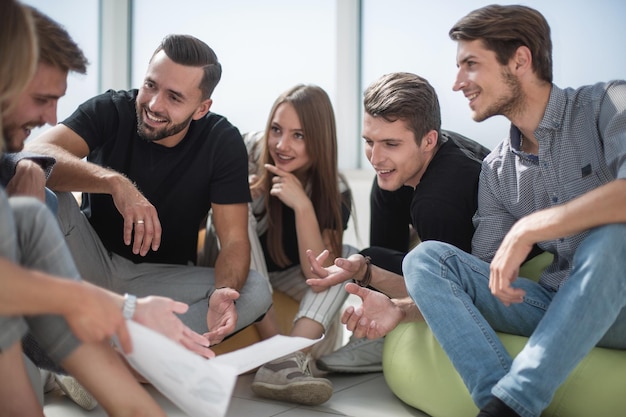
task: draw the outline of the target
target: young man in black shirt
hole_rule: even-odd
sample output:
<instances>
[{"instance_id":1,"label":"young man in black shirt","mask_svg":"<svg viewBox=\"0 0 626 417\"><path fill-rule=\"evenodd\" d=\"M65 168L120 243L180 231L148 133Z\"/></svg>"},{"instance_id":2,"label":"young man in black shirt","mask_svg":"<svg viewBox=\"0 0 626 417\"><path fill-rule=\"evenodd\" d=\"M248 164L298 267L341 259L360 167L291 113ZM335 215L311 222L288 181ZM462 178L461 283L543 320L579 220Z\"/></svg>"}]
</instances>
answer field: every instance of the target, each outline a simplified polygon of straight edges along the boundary
<instances>
[{"instance_id":1,"label":"young man in black shirt","mask_svg":"<svg viewBox=\"0 0 626 417\"><path fill-rule=\"evenodd\" d=\"M384 76L369 86L364 95L364 109L363 136L366 143L366 154L376 173L371 195L370 247L346 259L338 258L333 267L317 270L323 279L309 280L310 285L323 287L352 279L365 286L370 286L394 298L407 297L401 266L403 259L414 241L436 240L448 242L470 253L473 231L472 219L477 207L477 187L481 160L489 151L475 142L453 132L442 131L438 98L432 86L421 77L408 73L393 73ZM337 372L372 372L382 370L382 340L355 339L341 349L318 360L319 369Z\"/></svg>"}]
</instances>

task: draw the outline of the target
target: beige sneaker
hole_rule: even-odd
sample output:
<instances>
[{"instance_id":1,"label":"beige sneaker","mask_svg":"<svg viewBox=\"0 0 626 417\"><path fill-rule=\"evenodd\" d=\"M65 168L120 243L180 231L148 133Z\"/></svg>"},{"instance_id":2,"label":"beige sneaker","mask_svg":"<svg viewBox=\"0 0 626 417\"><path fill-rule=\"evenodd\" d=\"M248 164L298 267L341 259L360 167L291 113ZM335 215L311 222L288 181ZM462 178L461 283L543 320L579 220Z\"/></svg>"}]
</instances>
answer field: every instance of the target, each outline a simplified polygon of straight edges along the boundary
<instances>
[{"instance_id":1,"label":"beige sneaker","mask_svg":"<svg viewBox=\"0 0 626 417\"><path fill-rule=\"evenodd\" d=\"M65 375L56 374L55 376L56 382L60 389L74 402L84 409L89 411L94 409L98 404L97 400L73 377Z\"/></svg>"},{"instance_id":2,"label":"beige sneaker","mask_svg":"<svg viewBox=\"0 0 626 417\"><path fill-rule=\"evenodd\" d=\"M333 390L332 384L328 379L312 377L309 365L311 357L301 352L297 352L266 364L257 371L251 388L255 394L265 398L282 401L306 405L318 405L324 403L332 396Z\"/></svg>"}]
</instances>

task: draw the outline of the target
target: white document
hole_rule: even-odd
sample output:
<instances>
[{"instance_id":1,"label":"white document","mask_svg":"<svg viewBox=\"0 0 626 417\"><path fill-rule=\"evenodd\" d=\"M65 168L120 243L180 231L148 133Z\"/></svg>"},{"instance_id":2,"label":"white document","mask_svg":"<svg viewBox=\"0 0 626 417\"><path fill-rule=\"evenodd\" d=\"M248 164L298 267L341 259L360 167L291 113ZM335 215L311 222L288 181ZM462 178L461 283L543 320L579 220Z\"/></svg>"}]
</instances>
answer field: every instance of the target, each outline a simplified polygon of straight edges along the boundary
<instances>
[{"instance_id":1,"label":"white document","mask_svg":"<svg viewBox=\"0 0 626 417\"><path fill-rule=\"evenodd\" d=\"M222 417L226 414L237 376L272 360L309 346L318 341L299 337L277 336L236 351L220 355L213 359L208 360L190 351L162 335L133 321L127 321L134 351L126 357L129 363L157 389L182 410L191 417Z\"/></svg>"},{"instance_id":2,"label":"white document","mask_svg":"<svg viewBox=\"0 0 626 417\"><path fill-rule=\"evenodd\" d=\"M294 337L278 335L266 340L261 341L247 347L231 352L219 355L209 361L213 364L236 367L238 374L242 374L260 366L272 360L279 358L288 354L305 348L323 339L323 337L316 340L300 337Z\"/></svg>"}]
</instances>

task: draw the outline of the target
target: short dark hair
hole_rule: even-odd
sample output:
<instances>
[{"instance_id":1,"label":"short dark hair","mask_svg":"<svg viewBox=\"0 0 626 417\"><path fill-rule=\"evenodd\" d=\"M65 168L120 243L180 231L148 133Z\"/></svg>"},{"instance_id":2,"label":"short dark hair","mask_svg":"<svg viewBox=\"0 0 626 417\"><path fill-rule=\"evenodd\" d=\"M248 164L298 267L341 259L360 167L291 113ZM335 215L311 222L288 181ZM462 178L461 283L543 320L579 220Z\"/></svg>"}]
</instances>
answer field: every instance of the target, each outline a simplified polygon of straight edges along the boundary
<instances>
[{"instance_id":1,"label":"short dark hair","mask_svg":"<svg viewBox=\"0 0 626 417\"><path fill-rule=\"evenodd\" d=\"M222 69L215 52L204 42L190 35L170 34L163 39L161 43L154 52L152 57L162 50L173 61L178 64L187 66L202 67L204 74L199 87L202 92L203 99L210 98L221 77Z\"/></svg>"},{"instance_id":2,"label":"short dark hair","mask_svg":"<svg viewBox=\"0 0 626 417\"><path fill-rule=\"evenodd\" d=\"M30 11L35 24L35 31L37 35L39 44L39 61L53 66L67 72L72 71L82 74L86 74L88 62L82 51L72 39L66 30L59 24L46 15L31 6L26 6Z\"/></svg>"},{"instance_id":3,"label":"short dark hair","mask_svg":"<svg viewBox=\"0 0 626 417\"><path fill-rule=\"evenodd\" d=\"M381 117L390 122L400 119L405 121L409 129L414 133L416 142L420 146L422 138L430 131L435 130L438 134L438 139L441 135L441 118L439 101L436 92L426 79L414 74L405 72L397 72L384 75L369 85L364 94L364 110L369 114L375 117Z\"/></svg>"},{"instance_id":4,"label":"short dark hair","mask_svg":"<svg viewBox=\"0 0 626 417\"><path fill-rule=\"evenodd\" d=\"M494 51L500 64L506 65L520 46L527 46L531 52L533 69L539 78L551 84L553 78L552 67L552 48L550 28L544 16L536 10L525 6L517 5L489 5L471 12L460 20L449 30L450 39L457 41L461 40L466 41L481 40L488 50Z\"/></svg>"}]
</instances>

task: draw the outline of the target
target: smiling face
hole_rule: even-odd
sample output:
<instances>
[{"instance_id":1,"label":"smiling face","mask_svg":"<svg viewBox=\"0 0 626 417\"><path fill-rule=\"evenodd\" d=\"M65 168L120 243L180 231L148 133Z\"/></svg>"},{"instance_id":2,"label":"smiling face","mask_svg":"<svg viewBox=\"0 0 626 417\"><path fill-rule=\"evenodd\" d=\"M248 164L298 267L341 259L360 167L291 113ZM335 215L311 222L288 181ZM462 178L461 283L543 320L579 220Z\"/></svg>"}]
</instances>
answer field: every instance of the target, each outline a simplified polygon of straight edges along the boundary
<instances>
[{"instance_id":1,"label":"smiling face","mask_svg":"<svg viewBox=\"0 0 626 417\"><path fill-rule=\"evenodd\" d=\"M299 176L305 172L310 166L310 159L306 148L305 133L302 127L298 116L292 104L285 102L277 107L272 118L267 145L271 157L276 167Z\"/></svg>"},{"instance_id":2,"label":"smiling face","mask_svg":"<svg viewBox=\"0 0 626 417\"><path fill-rule=\"evenodd\" d=\"M36 72L24 91L20 95L17 100L17 104L11 109L10 113L2 115L3 132L6 144L6 149L10 152L17 152L22 150L26 139L30 134L32 129L46 124L55 125L57 121L57 104L59 99L66 94L67 82L67 72L55 66L40 62L37 67Z\"/></svg>"},{"instance_id":3,"label":"smiling face","mask_svg":"<svg viewBox=\"0 0 626 417\"><path fill-rule=\"evenodd\" d=\"M400 119L390 122L381 117L375 117L365 112L362 135L366 143L365 152L368 159L376 172L378 185L382 189L389 191L394 191L405 185L413 187L417 186L429 162L428 154L425 150L426 142L424 138L419 147L416 142L414 133L408 129L405 121Z\"/></svg>"},{"instance_id":4,"label":"smiling face","mask_svg":"<svg viewBox=\"0 0 626 417\"><path fill-rule=\"evenodd\" d=\"M176 146L184 137L192 120L197 120L207 113L211 105L211 99L203 100L201 91L199 87L203 72L201 68L181 65L174 62L168 57L164 51L160 51L152 59L149 65L143 85L139 90L136 102L136 109L138 122L137 131L142 138L148 141L154 141L167 147Z\"/></svg>"},{"instance_id":5,"label":"smiling face","mask_svg":"<svg viewBox=\"0 0 626 417\"><path fill-rule=\"evenodd\" d=\"M468 98L473 120L480 122L494 115L503 115L511 120L523 109L524 95L519 81L512 73L510 68L506 65L501 65L497 60L495 53L485 48L481 40L473 41L458 41L457 50L457 63L459 70L453 87L453 91L462 91L466 98Z\"/></svg>"}]
</instances>

